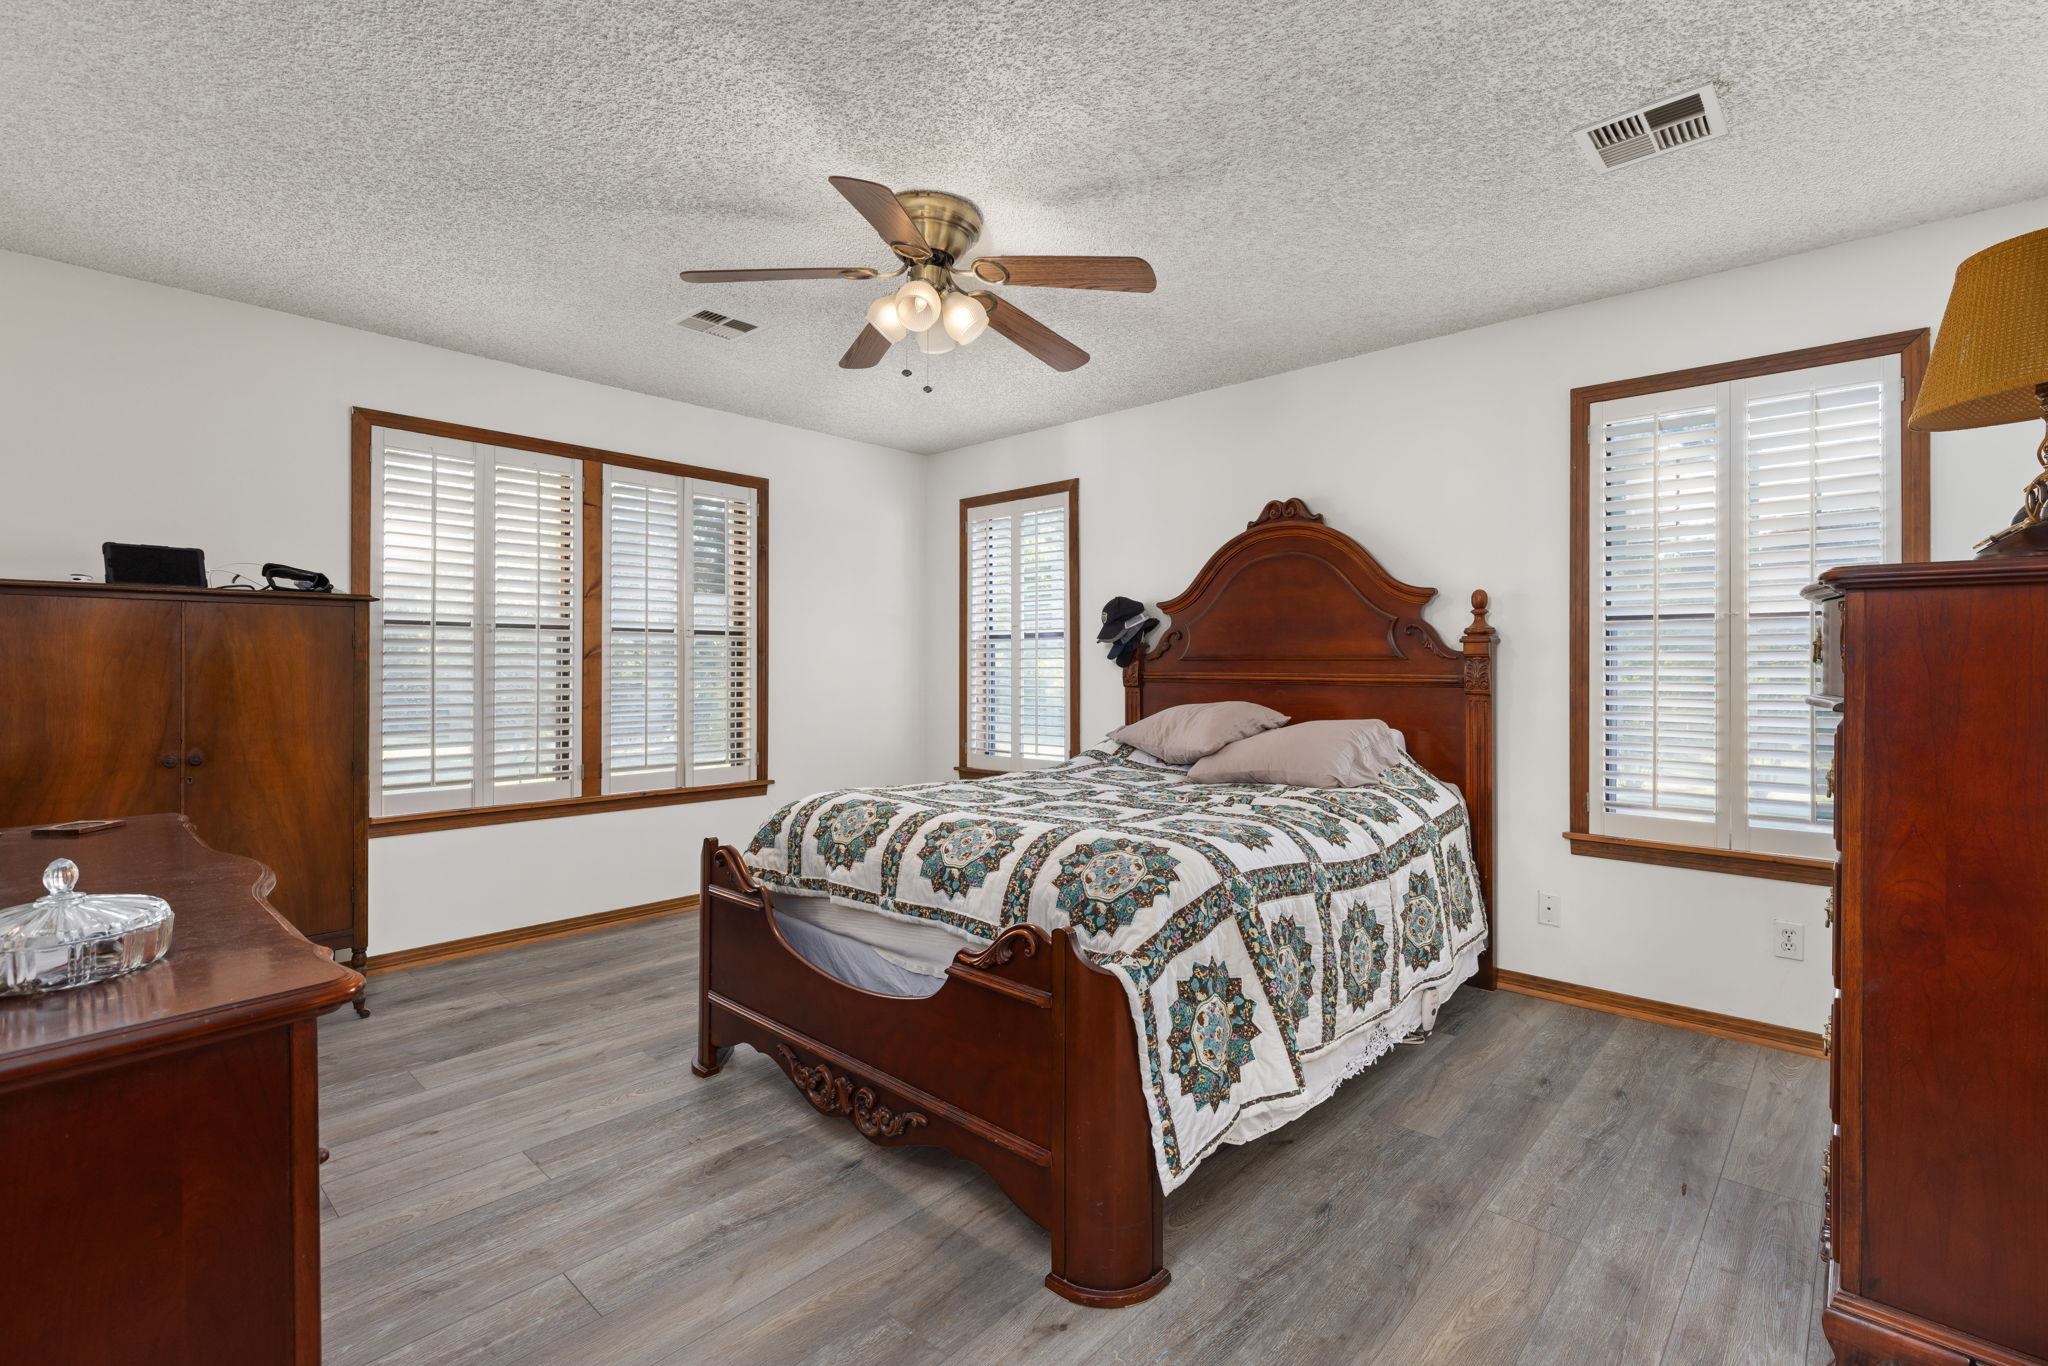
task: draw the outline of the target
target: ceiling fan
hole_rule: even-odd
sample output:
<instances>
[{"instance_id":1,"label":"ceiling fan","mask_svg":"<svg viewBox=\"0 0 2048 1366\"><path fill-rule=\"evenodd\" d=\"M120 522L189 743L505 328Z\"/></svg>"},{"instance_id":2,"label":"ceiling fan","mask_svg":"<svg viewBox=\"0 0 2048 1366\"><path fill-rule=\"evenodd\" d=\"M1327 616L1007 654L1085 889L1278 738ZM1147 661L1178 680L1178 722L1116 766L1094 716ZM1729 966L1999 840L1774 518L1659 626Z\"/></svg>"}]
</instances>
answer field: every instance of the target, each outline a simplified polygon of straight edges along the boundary
<instances>
[{"instance_id":1,"label":"ceiling fan","mask_svg":"<svg viewBox=\"0 0 2048 1366\"><path fill-rule=\"evenodd\" d=\"M936 190L894 191L871 181L833 175L830 183L868 220L900 262L887 275L870 267L820 267L683 271L680 278L691 284L806 279L866 280L907 275L904 285L868 305L867 323L838 363L844 369L876 366L892 344L911 336L925 355L939 354L972 343L985 330L993 330L1058 371L1071 371L1087 363L1090 355L1007 300L985 289L963 289L962 279L999 285L1151 292L1157 283L1151 266L1141 258L1121 256L984 256L967 265L959 260L979 237L984 222L978 208L966 198Z\"/></svg>"}]
</instances>

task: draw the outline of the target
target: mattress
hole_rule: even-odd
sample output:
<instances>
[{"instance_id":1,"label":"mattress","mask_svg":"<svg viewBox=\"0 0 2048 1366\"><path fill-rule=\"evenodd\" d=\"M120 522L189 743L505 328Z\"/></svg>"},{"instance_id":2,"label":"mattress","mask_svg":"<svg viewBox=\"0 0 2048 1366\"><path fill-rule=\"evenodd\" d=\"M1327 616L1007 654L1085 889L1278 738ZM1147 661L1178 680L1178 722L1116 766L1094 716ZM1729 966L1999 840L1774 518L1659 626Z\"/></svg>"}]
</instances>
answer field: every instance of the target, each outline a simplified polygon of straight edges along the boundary
<instances>
[{"instance_id":1,"label":"mattress","mask_svg":"<svg viewBox=\"0 0 2048 1366\"><path fill-rule=\"evenodd\" d=\"M873 956L906 973L941 980L946 967L960 949L976 949L984 945L972 938L936 925L877 916L866 910L839 905L825 895L778 891L773 898L778 917L796 921L871 950Z\"/></svg>"},{"instance_id":2,"label":"mattress","mask_svg":"<svg viewBox=\"0 0 2048 1366\"><path fill-rule=\"evenodd\" d=\"M791 897L776 900L776 926L788 943L804 960L835 978L863 990L898 997L925 997L935 993L945 984L944 965L925 963L898 952L884 951L856 937L828 928L813 917L820 899Z\"/></svg>"}]
</instances>

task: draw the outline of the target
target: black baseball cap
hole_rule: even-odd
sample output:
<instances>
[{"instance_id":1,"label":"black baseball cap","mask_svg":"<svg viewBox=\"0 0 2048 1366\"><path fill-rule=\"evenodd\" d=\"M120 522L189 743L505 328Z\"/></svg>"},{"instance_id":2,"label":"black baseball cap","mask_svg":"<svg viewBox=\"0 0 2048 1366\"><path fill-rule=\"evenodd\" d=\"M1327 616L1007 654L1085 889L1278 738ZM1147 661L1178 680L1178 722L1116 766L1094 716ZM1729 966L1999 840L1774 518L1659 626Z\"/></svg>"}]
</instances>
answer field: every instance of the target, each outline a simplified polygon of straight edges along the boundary
<instances>
[{"instance_id":1,"label":"black baseball cap","mask_svg":"<svg viewBox=\"0 0 2048 1366\"><path fill-rule=\"evenodd\" d=\"M1099 642L1109 641L1121 633L1125 624L1130 618L1141 615L1144 609L1142 604L1127 597L1118 596L1111 599L1102 609L1102 625L1097 638Z\"/></svg>"},{"instance_id":2,"label":"black baseball cap","mask_svg":"<svg viewBox=\"0 0 2048 1366\"><path fill-rule=\"evenodd\" d=\"M1158 618L1149 616L1131 622L1110 645L1108 653L1110 660L1119 666L1126 664L1143 646L1145 635L1160 623Z\"/></svg>"}]
</instances>

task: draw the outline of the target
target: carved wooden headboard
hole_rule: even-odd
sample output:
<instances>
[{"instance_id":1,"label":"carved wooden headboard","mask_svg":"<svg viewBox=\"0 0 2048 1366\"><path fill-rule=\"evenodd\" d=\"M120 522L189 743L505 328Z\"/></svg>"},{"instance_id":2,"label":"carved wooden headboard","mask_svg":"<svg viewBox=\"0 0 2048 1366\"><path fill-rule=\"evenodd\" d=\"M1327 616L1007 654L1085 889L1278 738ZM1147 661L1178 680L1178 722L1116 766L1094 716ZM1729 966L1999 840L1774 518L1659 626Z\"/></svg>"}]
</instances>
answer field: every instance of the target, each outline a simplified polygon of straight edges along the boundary
<instances>
[{"instance_id":1,"label":"carved wooden headboard","mask_svg":"<svg viewBox=\"0 0 2048 1366\"><path fill-rule=\"evenodd\" d=\"M1421 615L1438 592L1394 579L1358 542L1330 528L1298 499L1270 502L1248 528L1216 551L1184 592L1159 604L1171 621L1153 649L1132 659L1124 671L1127 723L1179 703L1247 699L1286 712L1292 719L1379 718L1404 734L1410 754L1429 771L1461 788L1469 808L1475 862L1488 897L1493 892L1494 782L1492 655L1496 634L1487 620L1487 594L1472 593L1473 620L1453 649ZM1493 985L1492 946L1481 961L1479 984Z\"/></svg>"}]
</instances>

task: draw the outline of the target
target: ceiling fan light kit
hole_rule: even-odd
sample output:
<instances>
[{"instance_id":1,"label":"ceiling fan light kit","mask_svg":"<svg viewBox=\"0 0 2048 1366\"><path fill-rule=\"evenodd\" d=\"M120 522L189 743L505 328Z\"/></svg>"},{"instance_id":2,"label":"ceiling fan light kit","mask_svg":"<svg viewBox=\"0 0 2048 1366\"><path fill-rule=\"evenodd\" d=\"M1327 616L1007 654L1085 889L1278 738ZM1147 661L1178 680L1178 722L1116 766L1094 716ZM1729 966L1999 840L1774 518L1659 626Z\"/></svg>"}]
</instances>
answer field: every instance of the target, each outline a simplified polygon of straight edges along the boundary
<instances>
[{"instance_id":1,"label":"ceiling fan light kit","mask_svg":"<svg viewBox=\"0 0 2048 1366\"><path fill-rule=\"evenodd\" d=\"M838 363L843 369L871 368L894 344L912 336L920 353L935 356L972 343L990 328L1057 371L1070 371L1088 363L1089 354L1008 301L988 291L963 289L963 281L1016 286L1151 292L1157 281L1149 264L1137 257L1016 256L980 258L968 266L961 259L982 233L981 211L964 197L936 190L892 191L876 182L833 176L830 182L869 223L901 263L888 276L905 275L904 284L868 304L865 325ZM868 267L806 267L751 270L713 269L682 272L686 283L715 283L797 279L875 280L884 273Z\"/></svg>"}]
</instances>

